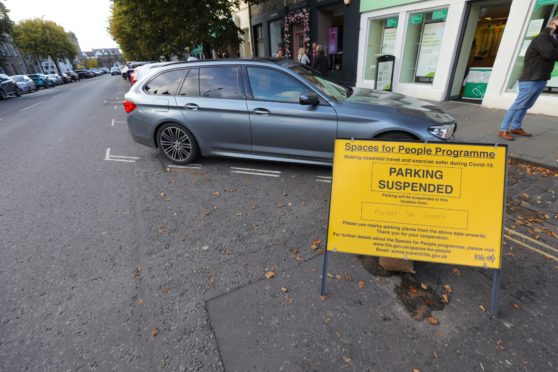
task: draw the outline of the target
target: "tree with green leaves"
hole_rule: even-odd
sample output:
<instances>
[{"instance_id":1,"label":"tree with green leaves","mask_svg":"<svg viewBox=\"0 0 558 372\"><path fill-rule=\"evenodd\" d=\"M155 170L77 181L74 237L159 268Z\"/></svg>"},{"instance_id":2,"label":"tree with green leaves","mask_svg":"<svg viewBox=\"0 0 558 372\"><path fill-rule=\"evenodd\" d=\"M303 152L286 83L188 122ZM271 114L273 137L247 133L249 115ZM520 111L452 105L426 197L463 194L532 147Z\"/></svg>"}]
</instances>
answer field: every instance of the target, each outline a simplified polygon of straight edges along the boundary
<instances>
[{"instance_id":1,"label":"tree with green leaves","mask_svg":"<svg viewBox=\"0 0 558 372\"><path fill-rule=\"evenodd\" d=\"M119 45L127 60L157 60L162 56L168 59L173 55L182 55L187 47L192 47L203 45L206 56L211 49L223 50L230 46L237 47L241 41L240 35L241 31L234 23L232 19L233 10L239 5L240 0L144 0L140 1L130 0L113 0L112 9L108 30L114 39ZM251 3L261 2L263 0L256 0Z\"/></svg>"},{"instance_id":2,"label":"tree with green leaves","mask_svg":"<svg viewBox=\"0 0 558 372\"><path fill-rule=\"evenodd\" d=\"M50 58L57 62L61 61L65 59L73 60L77 53L77 49L66 32L63 27L54 22L37 18L20 21L13 28L13 32L15 43L22 53L33 57L36 63L41 60ZM55 64L57 71L60 72L57 63Z\"/></svg>"},{"instance_id":3,"label":"tree with green leaves","mask_svg":"<svg viewBox=\"0 0 558 372\"><path fill-rule=\"evenodd\" d=\"M9 17L8 12L9 14L9 11L6 7L4 3L0 0L0 41L5 41L6 39L6 35L11 33L13 27L13 23Z\"/></svg>"}]
</instances>

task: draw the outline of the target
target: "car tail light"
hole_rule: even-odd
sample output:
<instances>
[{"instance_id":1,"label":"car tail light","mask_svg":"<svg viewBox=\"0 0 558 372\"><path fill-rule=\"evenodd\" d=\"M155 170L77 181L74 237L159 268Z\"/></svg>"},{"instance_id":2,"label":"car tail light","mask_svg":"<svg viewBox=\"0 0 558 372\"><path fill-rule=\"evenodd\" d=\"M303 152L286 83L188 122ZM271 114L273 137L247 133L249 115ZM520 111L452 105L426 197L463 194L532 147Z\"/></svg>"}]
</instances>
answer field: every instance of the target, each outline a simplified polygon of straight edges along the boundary
<instances>
[{"instance_id":1,"label":"car tail light","mask_svg":"<svg viewBox=\"0 0 558 372\"><path fill-rule=\"evenodd\" d=\"M136 104L131 101L125 100L123 102L124 110L128 113L132 112L137 106Z\"/></svg>"}]
</instances>

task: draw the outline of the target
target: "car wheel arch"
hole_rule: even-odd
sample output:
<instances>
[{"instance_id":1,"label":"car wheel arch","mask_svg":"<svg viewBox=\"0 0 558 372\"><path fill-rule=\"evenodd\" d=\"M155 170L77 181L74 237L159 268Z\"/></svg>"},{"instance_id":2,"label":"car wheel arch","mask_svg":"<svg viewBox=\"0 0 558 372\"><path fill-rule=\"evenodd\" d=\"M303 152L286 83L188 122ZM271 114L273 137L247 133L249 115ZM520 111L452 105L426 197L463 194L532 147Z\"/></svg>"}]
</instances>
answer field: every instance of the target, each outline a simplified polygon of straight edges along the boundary
<instances>
[{"instance_id":1,"label":"car wheel arch","mask_svg":"<svg viewBox=\"0 0 558 372\"><path fill-rule=\"evenodd\" d=\"M422 139L416 134L412 132L399 129L389 129L379 133L375 133L373 137L371 138L378 139L404 139L421 141Z\"/></svg>"}]
</instances>

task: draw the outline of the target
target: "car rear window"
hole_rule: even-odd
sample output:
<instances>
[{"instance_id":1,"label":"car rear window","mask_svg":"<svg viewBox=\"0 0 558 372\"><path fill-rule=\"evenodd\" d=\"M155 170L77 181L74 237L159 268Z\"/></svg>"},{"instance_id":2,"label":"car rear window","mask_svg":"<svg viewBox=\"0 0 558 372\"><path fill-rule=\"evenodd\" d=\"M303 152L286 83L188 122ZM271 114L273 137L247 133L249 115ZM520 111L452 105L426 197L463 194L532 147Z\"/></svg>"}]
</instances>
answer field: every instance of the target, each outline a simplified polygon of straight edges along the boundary
<instances>
[{"instance_id":1,"label":"car rear window","mask_svg":"<svg viewBox=\"0 0 558 372\"><path fill-rule=\"evenodd\" d=\"M228 66L226 67L214 67L200 68L199 76L200 86L200 92L202 97L213 98L238 99L244 98L241 88L241 79L239 67Z\"/></svg>"},{"instance_id":2,"label":"car rear window","mask_svg":"<svg viewBox=\"0 0 558 372\"><path fill-rule=\"evenodd\" d=\"M185 74L185 70L175 70L171 71L165 72L157 76L149 82L144 86L144 91L149 94L158 95L176 95L180 84Z\"/></svg>"}]
</instances>

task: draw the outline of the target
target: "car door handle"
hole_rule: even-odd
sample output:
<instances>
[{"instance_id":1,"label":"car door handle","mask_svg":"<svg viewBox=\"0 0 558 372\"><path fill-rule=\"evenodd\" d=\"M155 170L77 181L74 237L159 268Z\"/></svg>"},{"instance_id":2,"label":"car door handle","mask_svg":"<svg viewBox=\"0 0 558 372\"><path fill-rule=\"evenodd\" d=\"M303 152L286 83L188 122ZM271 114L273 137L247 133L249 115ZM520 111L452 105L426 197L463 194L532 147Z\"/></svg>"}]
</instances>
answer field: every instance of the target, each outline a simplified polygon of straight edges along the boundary
<instances>
[{"instance_id":1,"label":"car door handle","mask_svg":"<svg viewBox=\"0 0 558 372\"><path fill-rule=\"evenodd\" d=\"M257 108L253 110L253 113L257 115L269 115L270 113L270 111L266 109L262 108Z\"/></svg>"},{"instance_id":2,"label":"car door handle","mask_svg":"<svg viewBox=\"0 0 558 372\"><path fill-rule=\"evenodd\" d=\"M186 104L185 103L184 107L189 110L198 110L199 108L200 107L196 104L190 103Z\"/></svg>"}]
</instances>

